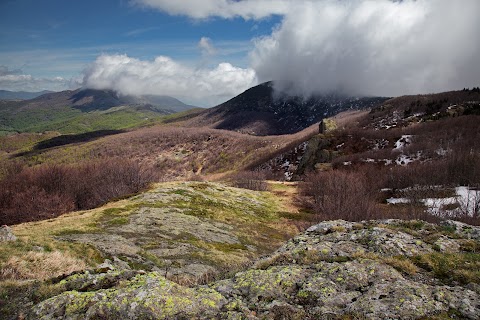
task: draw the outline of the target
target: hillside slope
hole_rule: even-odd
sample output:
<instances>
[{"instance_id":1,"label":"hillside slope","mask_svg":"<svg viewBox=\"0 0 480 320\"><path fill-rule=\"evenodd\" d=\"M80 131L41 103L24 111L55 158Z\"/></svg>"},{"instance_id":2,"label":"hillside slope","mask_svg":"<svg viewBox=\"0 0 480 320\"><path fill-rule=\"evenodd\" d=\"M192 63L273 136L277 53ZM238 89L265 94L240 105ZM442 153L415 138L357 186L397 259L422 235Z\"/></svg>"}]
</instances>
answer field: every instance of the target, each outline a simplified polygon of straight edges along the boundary
<instances>
[{"instance_id":1,"label":"hillside slope","mask_svg":"<svg viewBox=\"0 0 480 320\"><path fill-rule=\"evenodd\" d=\"M97 130L116 129L123 129L141 125L159 120L162 116L194 108L193 106L186 105L174 98L165 96L121 96L112 91L106 90L80 89L73 91L65 91L45 94L33 99L24 101L0 101L0 131L9 132L30 132L57 131L64 133L78 133Z\"/></svg>"},{"instance_id":2,"label":"hillside slope","mask_svg":"<svg viewBox=\"0 0 480 320\"><path fill-rule=\"evenodd\" d=\"M337 129L316 135L311 140L260 165L255 169L281 172L291 177L297 177L317 169L342 168L348 169L353 166L377 166L377 170L398 166L427 164L442 161L454 155L458 158L469 152L471 156L478 155L480 130L477 124L480 113L480 90L474 89L424 95L404 96L390 99L369 110L344 112L328 118ZM469 171L472 177L476 175L476 171Z\"/></svg>"},{"instance_id":3,"label":"hillside slope","mask_svg":"<svg viewBox=\"0 0 480 320\"><path fill-rule=\"evenodd\" d=\"M52 93L52 91L44 90L45 91L35 92L16 91L0 90L0 100L23 100L32 99L47 93Z\"/></svg>"},{"instance_id":4,"label":"hillside slope","mask_svg":"<svg viewBox=\"0 0 480 320\"><path fill-rule=\"evenodd\" d=\"M331 116L345 110L354 109L362 109L376 106L387 99L378 97L366 98L348 97L337 95L315 96L307 99L297 96L291 96L281 93L275 93L272 82L267 82L254 87L218 106L204 111L201 115L189 121L187 125L198 126L209 126L213 128L236 131L256 135L270 135L291 134L302 130L320 121L324 118Z\"/></svg>"}]
</instances>

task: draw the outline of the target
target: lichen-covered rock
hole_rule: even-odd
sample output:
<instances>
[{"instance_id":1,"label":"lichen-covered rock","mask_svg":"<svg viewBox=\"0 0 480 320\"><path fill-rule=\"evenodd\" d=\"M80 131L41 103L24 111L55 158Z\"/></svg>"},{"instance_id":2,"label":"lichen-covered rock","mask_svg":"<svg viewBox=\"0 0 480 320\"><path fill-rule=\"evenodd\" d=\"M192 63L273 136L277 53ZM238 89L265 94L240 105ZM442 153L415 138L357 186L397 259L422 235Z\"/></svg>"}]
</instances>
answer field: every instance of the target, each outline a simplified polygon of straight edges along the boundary
<instances>
[{"instance_id":1,"label":"lichen-covered rock","mask_svg":"<svg viewBox=\"0 0 480 320\"><path fill-rule=\"evenodd\" d=\"M179 182L162 184L151 190L128 199L128 205L105 209L95 215L94 227L87 228L85 232L76 230L62 230L54 235L56 241L80 243L93 247L104 257L115 260L113 264L118 268L125 267L166 273L169 279L184 279L194 283L199 278L209 278L212 274L221 273L227 267L240 266L278 248L294 229L286 230L280 214L280 203L264 193L228 187L217 183L191 182Z\"/></svg>"},{"instance_id":2,"label":"lichen-covered rock","mask_svg":"<svg viewBox=\"0 0 480 320\"><path fill-rule=\"evenodd\" d=\"M438 251L451 253L458 252L460 248L460 245L456 239L451 239L445 236L441 236L434 244L438 249Z\"/></svg>"},{"instance_id":3,"label":"lichen-covered rock","mask_svg":"<svg viewBox=\"0 0 480 320\"><path fill-rule=\"evenodd\" d=\"M330 221L321 223L308 229L304 236L311 244L312 240L324 245L325 241L335 244L335 250L338 255L345 255L336 245L341 244L347 240L350 246L357 248L355 251L362 250L383 255L412 255L431 252L432 248L420 239L401 231L383 227L381 225L367 225L338 220L336 221ZM317 238L313 240L309 233L322 234L321 241ZM345 254L351 255L351 250Z\"/></svg>"},{"instance_id":4,"label":"lichen-covered rock","mask_svg":"<svg viewBox=\"0 0 480 320\"><path fill-rule=\"evenodd\" d=\"M239 273L232 279L220 281L212 287L225 296L234 297L242 297L242 300L250 304L258 304L266 301L269 302L273 300L287 300L291 294L296 291L298 284L303 282L311 271L305 268L293 265L278 267L272 267L267 270L262 270L254 269Z\"/></svg>"},{"instance_id":5,"label":"lichen-covered rock","mask_svg":"<svg viewBox=\"0 0 480 320\"><path fill-rule=\"evenodd\" d=\"M215 315L226 302L225 298L217 292L208 288L190 288L181 286L166 279L157 273L149 273L145 274L137 274L129 279L117 284L114 288L83 292L79 291L67 291L56 297L46 300L34 307L31 318L50 319L56 319L60 318L67 319L166 319L181 318L185 319L204 318L209 318ZM66 279L67 283L71 279Z\"/></svg>"},{"instance_id":6,"label":"lichen-covered rock","mask_svg":"<svg viewBox=\"0 0 480 320\"><path fill-rule=\"evenodd\" d=\"M480 260L477 251L479 241L467 236L468 225L459 225L461 230L417 221L388 220L353 223L338 220L321 223L290 240L272 255L257 262L254 266L227 279L215 281L206 286L186 287L165 279L161 274L128 270L120 271L110 270L105 273L84 272L62 279L57 285L63 286L64 292L36 305L30 313L32 319L134 319L138 318L157 319L338 319L353 318L380 319L417 319L438 316L445 319L451 316L468 319L480 319L480 275L477 266ZM467 269L449 271L443 267L454 259L467 259ZM449 278L450 274L456 272L457 278Z\"/></svg>"},{"instance_id":7,"label":"lichen-covered rock","mask_svg":"<svg viewBox=\"0 0 480 320\"><path fill-rule=\"evenodd\" d=\"M444 226L451 228L458 234L463 237L470 239L480 240L480 227L476 226L472 226L458 221L451 220L447 220L440 223Z\"/></svg>"},{"instance_id":8,"label":"lichen-covered rock","mask_svg":"<svg viewBox=\"0 0 480 320\"><path fill-rule=\"evenodd\" d=\"M12 241L16 241L17 239L15 235L13 233L11 229L11 228L6 225L4 225L0 227L0 242Z\"/></svg>"}]
</instances>

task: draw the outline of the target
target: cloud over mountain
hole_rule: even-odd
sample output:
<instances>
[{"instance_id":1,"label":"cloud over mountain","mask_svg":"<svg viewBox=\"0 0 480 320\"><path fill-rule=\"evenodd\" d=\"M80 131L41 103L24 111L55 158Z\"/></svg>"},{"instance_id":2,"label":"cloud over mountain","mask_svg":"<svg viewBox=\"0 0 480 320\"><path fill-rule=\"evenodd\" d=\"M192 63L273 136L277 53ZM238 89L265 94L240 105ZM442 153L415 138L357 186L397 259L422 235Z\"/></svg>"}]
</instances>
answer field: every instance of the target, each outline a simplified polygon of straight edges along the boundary
<instances>
[{"instance_id":1,"label":"cloud over mountain","mask_svg":"<svg viewBox=\"0 0 480 320\"><path fill-rule=\"evenodd\" d=\"M101 55L84 72L83 84L88 87L96 89L112 89L122 93L132 95L153 94L173 96L187 102L199 105L203 104L214 105L242 92L256 83L256 76L254 70L238 68L228 63L220 63L214 68L195 69L175 61L168 57L158 56L152 61L146 61L133 58L126 55Z\"/></svg>"},{"instance_id":2,"label":"cloud over mountain","mask_svg":"<svg viewBox=\"0 0 480 320\"><path fill-rule=\"evenodd\" d=\"M191 0L187 1L165 0L135 0L134 2L172 14L189 16L198 19L213 17L228 18L260 19L272 15L283 15L282 23L269 35L255 40L255 48L251 54L251 65L260 81L275 79L281 88L304 94L338 90L356 94L391 95L439 91L478 85L480 81L480 21L478 17L480 2L476 0L453 1L447 0L406 0L402 1L382 0L276 0L245 0L241 1L219 0Z\"/></svg>"},{"instance_id":3,"label":"cloud over mountain","mask_svg":"<svg viewBox=\"0 0 480 320\"><path fill-rule=\"evenodd\" d=\"M377 0L373 1L328 1L304 2L292 8L280 27L269 36L258 40L252 56L252 64L261 80L276 79L280 86L307 93L340 89L350 93L381 95L397 95L448 90L478 84L480 80L480 38L478 34L480 23L477 14L480 10L480 2L474 0L460 1L439 0L435 1L409 1L397 2Z\"/></svg>"}]
</instances>

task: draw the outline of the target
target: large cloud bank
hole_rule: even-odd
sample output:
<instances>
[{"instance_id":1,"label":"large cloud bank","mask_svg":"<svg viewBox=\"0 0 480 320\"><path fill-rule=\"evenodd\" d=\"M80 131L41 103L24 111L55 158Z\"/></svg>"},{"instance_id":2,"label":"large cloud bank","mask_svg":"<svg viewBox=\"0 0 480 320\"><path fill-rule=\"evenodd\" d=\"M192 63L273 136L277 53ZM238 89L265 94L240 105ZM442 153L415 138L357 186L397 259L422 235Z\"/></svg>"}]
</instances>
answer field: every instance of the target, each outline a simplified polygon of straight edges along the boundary
<instances>
[{"instance_id":1,"label":"large cloud bank","mask_svg":"<svg viewBox=\"0 0 480 320\"><path fill-rule=\"evenodd\" d=\"M282 89L288 89L295 93L309 94L340 90L350 94L381 95L391 96L412 93L435 92L478 85L480 81L480 20L478 16L480 9L480 0L405 0L401 1L385 0L246 0L239 1L227 0L135 0L134 2L172 14L189 16L196 19L241 17L245 19L258 19L273 15L283 15L282 23L269 35L255 40L255 48L251 54L251 65L260 81L275 79Z\"/></svg>"},{"instance_id":2,"label":"large cloud bank","mask_svg":"<svg viewBox=\"0 0 480 320\"><path fill-rule=\"evenodd\" d=\"M260 79L277 79L280 86L307 93L318 91L343 90L348 93L383 95L396 95L440 91L471 86L480 81L480 20L478 16L480 9L480 1L474 0L455 1L445 0L425 0L397 2L375 0L371 1L328 1L306 2L293 7L279 28L271 36L258 40L252 56L253 66Z\"/></svg>"},{"instance_id":3,"label":"large cloud bank","mask_svg":"<svg viewBox=\"0 0 480 320\"><path fill-rule=\"evenodd\" d=\"M221 63L213 69L195 69L179 63L168 57L160 56L151 61L145 61L133 58L126 55L100 55L85 72L83 81L85 86L97 89L112 89L122 93L134 95L153 94L170 95L189 103L212 105L222 102L243 91L256 83L256 75L252 69L244 69L233 66L228 63Z\"/></svg>"}]
</instances>

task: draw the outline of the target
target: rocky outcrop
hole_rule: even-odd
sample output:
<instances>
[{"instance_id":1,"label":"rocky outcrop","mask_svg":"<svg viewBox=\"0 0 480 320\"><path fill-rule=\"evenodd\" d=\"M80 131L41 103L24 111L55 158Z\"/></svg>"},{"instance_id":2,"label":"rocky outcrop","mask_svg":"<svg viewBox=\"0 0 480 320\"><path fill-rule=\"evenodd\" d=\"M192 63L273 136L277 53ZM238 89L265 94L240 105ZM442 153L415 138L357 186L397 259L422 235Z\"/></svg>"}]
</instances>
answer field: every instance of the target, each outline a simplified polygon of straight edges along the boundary
<instances>
[{"instance_id":1,"label":"rocky outcrop","mask_svg":"<svg viewBox=\"0 0 480 320\"><path fill-rule=\"evenodd\" d=\"M465 230L469 230L469 234L477 234L480 228L463 225L454 229L451 222L443 226L417 221L386 220L355 223L340 221L323 222L290 240L272 255L258 261L254 266L227 279L219 280L203 286L186 287L165 279L160 273L129 270L120 271L109 268L72 275L54 284L61 293L36 305L31 309L30 317L36 319L134 319L138 318L153 319L331 319L341 318L394 319L414 319L435 316L480 319L479 256L477 252L480 248L478 240L464 235ZM443 270L450 263L455 266L454 270Z\"/></svg>"},{"instance_id":2,"label":"rocky outcrop","mask_svg":"<svg viewBox=\"0 0 480 320\"><path fill-rule=\"evenodd\" d=\"M273 251L290 236L280 227L276 228L274 223L281 222L276 203L262 193L229 187L217 183L186 182L163 185L129 199L129 207L111 208L104 210L93 232L80 232L76 230L66 230L55 236L56 241L80 243L92 246L106 258L130 264L132 268L158 272L176 281L182 280L192 282L202 278L208 278L236 265L243 265Z\"/></svg>"}]
</instances>

